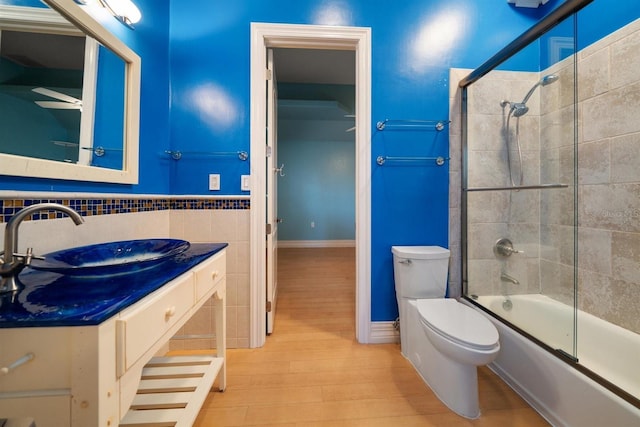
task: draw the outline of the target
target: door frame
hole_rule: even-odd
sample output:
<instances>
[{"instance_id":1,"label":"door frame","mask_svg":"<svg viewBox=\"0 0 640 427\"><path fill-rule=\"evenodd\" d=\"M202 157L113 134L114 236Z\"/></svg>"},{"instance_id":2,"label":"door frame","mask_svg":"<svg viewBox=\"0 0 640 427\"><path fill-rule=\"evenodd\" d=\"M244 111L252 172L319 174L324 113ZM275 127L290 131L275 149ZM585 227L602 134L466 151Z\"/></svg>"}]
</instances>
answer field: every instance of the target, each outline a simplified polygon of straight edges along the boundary
<instances>
[{"instance_id":1,"label":"door frame","mask_svg":"<svg viewBox=\"0 0 640 427\"><path fill-rule=\"evenodd\" d=\"M285 24L251 23L250 78L250 171L251 194L250 199L250 301L249 315L250 327L249 344L251 348L264 346L266 338L266 291L265 287L266 273L265 253L266 249L266 208L264 198L266 190L265 142L266 132L266 48L284 48L350 50L356 53L356 114L355 125L356 219L356 297L355 308L356 338L361 344L370 342L371 252L370 248L371 220L371 152L370 148L371 124L371 28Z\"/></svg>"}]
</instances>

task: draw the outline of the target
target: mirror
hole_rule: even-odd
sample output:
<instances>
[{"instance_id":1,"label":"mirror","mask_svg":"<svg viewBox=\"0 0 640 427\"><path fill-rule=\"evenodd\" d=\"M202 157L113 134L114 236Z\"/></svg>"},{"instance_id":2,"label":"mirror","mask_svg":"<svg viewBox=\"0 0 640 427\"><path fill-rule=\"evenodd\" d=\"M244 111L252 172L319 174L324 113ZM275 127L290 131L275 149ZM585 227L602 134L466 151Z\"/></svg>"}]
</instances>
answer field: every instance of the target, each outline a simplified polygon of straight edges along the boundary
<instances>
[{"instance_id":1,"label":"mirror","mask_svg":"<svg viewBox=\"0 0 640 427\"><path fill-rule=\"evenodd\" d=\"M119 183L138 183L138 145L140 58L123 43L104 28L80 6L72 0L42 0L52 9L14 6L0 6L0 121L0 172L8 175Z\"/></svg>"}]
</instances>

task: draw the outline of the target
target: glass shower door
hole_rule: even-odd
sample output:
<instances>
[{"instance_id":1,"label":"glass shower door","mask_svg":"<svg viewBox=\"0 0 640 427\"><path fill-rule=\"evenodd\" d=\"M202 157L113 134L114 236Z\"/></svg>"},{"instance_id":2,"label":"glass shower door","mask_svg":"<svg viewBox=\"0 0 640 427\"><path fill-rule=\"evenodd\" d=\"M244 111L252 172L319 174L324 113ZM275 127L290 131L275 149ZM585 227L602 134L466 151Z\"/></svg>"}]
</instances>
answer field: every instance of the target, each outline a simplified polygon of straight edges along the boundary
<instances>
[{"instance_id":1,"label":"glass shower door","mask_svg":"<svg viewBox=\"0 0 640 427\"><path fill-rule=\"evenodd\" d=\"M466 88L467 131L464 151L466 168L463 178L463 218L465 222L466 268L462 275L467 295L488 310L545 345L573 359L576 355L576 240L576 120L575 99L576 88L573 25L563 25L552 30L503 64Z\"/></svg>"},{"instance_id":2,"label":"glass shower door","mask_svg":"<svg viewBox=\"0 0 640 427\"><path fill-rule=\"evenodd\" d=\"M640 409L640 371L636 368L640 349L639 287L640 281L640 125L640 8L608 7L600 2L588 2L575 14L557 19L556 15L517 40L462 80L462 194L461 217L462 282L464 296L565 360L617 395Z\"/></svg>"}]
</instances>

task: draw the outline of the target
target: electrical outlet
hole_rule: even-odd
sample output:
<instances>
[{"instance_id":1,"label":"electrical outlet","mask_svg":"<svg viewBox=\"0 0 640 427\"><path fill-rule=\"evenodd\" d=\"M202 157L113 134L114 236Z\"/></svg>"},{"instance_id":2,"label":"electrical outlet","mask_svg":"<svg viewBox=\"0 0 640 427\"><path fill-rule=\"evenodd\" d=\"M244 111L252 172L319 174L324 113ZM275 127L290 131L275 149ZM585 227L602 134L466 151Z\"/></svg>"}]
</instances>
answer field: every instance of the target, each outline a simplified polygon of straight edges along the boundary
<instances>
[{"instance_id":1,"label":"electrical outlet","mask_svg":"<svg viewBox=\"0 0 640 427\"><path fill-rule=\"evenodd\" d=\"M315 221L312 221L310 224L311 228L315 228Z\"/></svg>"},{"instance_id":2,"label":"electrical outlet","mask_svg":"<svg viewBox=\"0 0 640 427\"><path fill-rule=\"evenodd\" d=\"M241 175L241 191L250 191L250 175Z\"/></svg>"},{"instance_id":3,"label":"electrical outlet","mask_svg":"<svg viewBox=\"0 0 640 427\"><path fill-rule=\"evenodd\" d=\"M209 190L214 191L216 191L220 190L220 174L209 174Z\"/></svg>"}]
</instances>

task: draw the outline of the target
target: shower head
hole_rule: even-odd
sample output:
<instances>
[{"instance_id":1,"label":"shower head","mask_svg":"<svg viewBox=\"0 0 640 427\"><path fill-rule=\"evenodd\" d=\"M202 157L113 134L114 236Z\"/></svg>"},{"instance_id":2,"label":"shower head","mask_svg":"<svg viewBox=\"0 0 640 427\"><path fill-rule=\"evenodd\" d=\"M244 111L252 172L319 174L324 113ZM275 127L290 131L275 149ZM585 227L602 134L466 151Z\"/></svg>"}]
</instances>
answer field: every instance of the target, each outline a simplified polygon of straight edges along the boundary
<instances>
[{"instance_id":1,"label":"shower head","mask_svg":"<svg viewBox=\"0 0 640 427\"><path fill-rule=\"evenodd\" d=\"M538 82L536 82L533 86L528 92L521 103L510 103L511 107L511 112L514 117L520 117L526 114L529 110L529 108L526 104L529 99L533 94L538 86L545 86L555 82L560 78L555 74L544 75ZM506 103L506 101L502 101Z\"/></svg>"},{"instance_id":2,"label":"shower head","mask_svg":"<svg viewBox=\"0 0 640 427\"><path fill-rule=\"evenodd\" d=\"M529 107L523 102L524 103L512 103L511 106L511 113L512 113L514 117L520 117L524 115L529 111Z\"/></svg>"},{"instance_id":3,"label":"shower head","mask_svg":"<svg viewBox=\"0 0 640 427\"><path fill-rule=\"evenodd\" d=\"M549 74L551 75L546 75L541 78L529 91L526 95L521 104L526 104L526 103L532 95L537 87L540 86L546 86L557 81L560 78L555 74Z\"/></svg>"},{"instance_id":4,"label":"shower head","mask_svg":"<svg viewBox=\"0 0 640 427\"><path fill-rule=\"evenodd\" d=\"M545 75L540 81L540 84L543 86L556 82L559 78L559 76L555 74Z\"/></svg>"}]
</instances>

